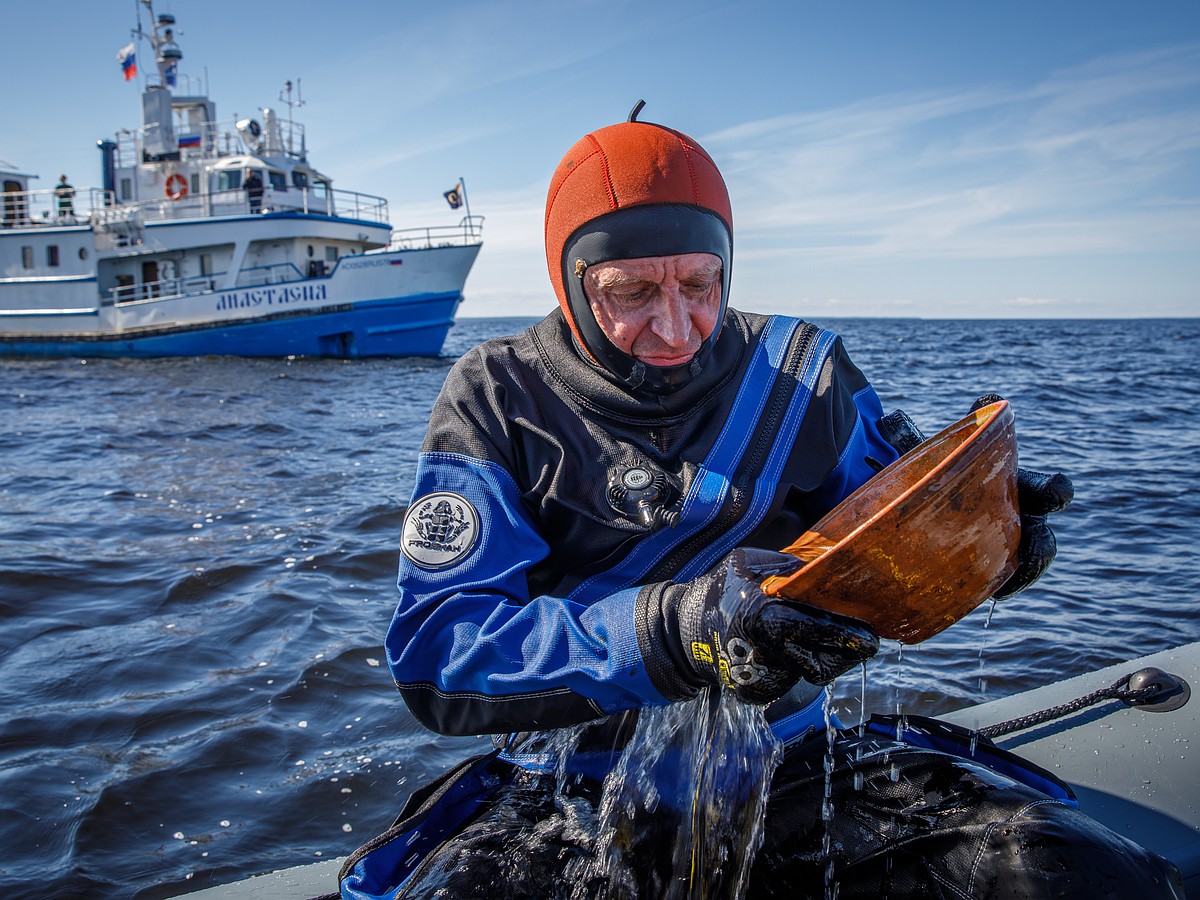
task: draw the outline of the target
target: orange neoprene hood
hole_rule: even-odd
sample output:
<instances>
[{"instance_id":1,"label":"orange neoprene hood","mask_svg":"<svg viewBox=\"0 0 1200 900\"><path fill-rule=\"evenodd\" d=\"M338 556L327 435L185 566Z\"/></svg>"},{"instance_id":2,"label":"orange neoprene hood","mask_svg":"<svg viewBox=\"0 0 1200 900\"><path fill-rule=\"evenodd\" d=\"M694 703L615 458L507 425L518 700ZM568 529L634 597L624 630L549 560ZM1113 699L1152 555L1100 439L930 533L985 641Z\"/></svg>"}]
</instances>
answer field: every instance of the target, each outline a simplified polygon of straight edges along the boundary
<instances>
[{"instance_id":1,"label":"orange neoprene hood","mask_svg":"<svg viewBox=\"0 0 1200 900\"><path fill-rule=\"evenodd\" d=\"M633 386L651 387L656 377L665 374L668 384L691 375L663 370L654 371L616 349L600 331L583 292L582 275L587 266L608 260L700 252L716 254L723 262L722 317L727 302L732 250L732 216L728 192L714 161L694 140L682 133L657 124L629 121L602 128L585 136L567 151L551 179L546 205L545 237L548 271L560 305L578 341L595 360ZM679 369L697 368L717 335L715 331L695 360Z\"/></svg>"}]
</instances>

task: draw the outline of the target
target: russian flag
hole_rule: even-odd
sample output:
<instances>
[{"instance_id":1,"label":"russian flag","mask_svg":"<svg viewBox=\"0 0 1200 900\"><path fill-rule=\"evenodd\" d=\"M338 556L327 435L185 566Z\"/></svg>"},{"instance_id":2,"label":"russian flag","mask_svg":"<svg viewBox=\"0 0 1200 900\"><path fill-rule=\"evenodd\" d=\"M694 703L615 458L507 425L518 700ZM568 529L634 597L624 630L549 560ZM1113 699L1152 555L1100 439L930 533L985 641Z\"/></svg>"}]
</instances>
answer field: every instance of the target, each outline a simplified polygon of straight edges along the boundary
<instances>
[{"instance_id":1,"label":"russian flag","mask_svg":"<svg viewBox=\"0 0 1200 900\"><path fill-rule=\"evenodd\" d=\"M184 134L179 137L178 141L178 145L180 148L191 147L196 147L200 146L201 138L199 134Z\"/></svg>"},{"instance_id":2,"label":"russian flag","mask_svg":"<svg viewBox=\"0 0 1200 900\"><path fill-rule=\"evenodd\" d=\"M137 76L137 70L135 54L135 45L131 43L119 51L117 55L117 59L122 68L126 82Z\"/></svg>"}]
</instances>

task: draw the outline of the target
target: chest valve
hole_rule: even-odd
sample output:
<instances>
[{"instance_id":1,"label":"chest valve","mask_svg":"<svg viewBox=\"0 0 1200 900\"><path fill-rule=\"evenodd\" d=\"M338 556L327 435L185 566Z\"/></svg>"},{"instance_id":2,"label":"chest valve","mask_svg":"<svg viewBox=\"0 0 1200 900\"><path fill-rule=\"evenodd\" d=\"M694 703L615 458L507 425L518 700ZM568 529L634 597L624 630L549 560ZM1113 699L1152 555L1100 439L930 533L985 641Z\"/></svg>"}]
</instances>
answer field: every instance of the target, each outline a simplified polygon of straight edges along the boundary
<instances>
[{"instance_id":1,"label":"chest valve","mask_svg":"<svg viewBox=\"0 0 1200 900\"><path fill-rule=\"evenodd\" d=\"M671 505L680 492L665 473L645 462L638 462L633 464L615 467L609 471L607 495L610 506L617 512L652 531L664 526L673 527L678 524L680 514L678 508Z\"/></svg>"}]
</instances>

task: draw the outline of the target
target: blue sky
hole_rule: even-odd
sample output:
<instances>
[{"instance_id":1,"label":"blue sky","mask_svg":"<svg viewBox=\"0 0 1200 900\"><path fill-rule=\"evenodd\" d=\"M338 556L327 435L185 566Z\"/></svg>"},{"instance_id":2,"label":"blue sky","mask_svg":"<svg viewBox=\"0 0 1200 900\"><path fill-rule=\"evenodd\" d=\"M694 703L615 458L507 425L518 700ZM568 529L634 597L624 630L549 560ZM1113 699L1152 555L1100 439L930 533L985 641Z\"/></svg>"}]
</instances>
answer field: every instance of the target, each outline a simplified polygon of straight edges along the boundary
<instances>
[{"instance_id":1,"label":"blue sky","mask_svg":"<svg viewBox=\"0 0 1200 900\"><path fill-rule=\"evenodd\" d=\"M257 114L262 105L287 113L278 97L284 80L300 81L310 160L341 188L385 196L396 227L457 222L440 195L463 176L473 213L485 216L485 247L468 283L462 315L541 315L554 305L541 247L541 215L550 174L567 147L589 130L623 119L639 97L648 101L641 118L674 126L698 139L718 161L731 190L736 221L732 304L745 309L823 316L1014 317L1189 316L1200 314L1200 4L1189 2L846 3L571 0L484 2L158 0L154 11L175 14L184 74L206 78L221 119ZM136 0L3 1L10 80L1 100L0 158L52 185L65 172L76 186L99 184L97 140L139 123L139 86L124 83L115 57L136 21Z\"/></svg>"}]
</instances>

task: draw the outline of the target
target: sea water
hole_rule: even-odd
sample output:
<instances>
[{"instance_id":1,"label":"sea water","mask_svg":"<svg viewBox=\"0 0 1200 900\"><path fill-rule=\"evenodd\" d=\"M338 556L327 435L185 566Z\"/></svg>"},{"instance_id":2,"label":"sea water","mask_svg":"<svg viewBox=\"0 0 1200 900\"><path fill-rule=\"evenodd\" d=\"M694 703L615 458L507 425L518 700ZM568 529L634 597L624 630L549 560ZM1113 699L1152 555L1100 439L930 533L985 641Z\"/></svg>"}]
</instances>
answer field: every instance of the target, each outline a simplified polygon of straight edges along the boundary
<instances>
[{"instance_id":1,"label":"sea water","mask_svg":"<svg viewBox=\"0 0 1200 900\"><path fill-rule=\"evenodd\" d=\"M634 731L604 781L599 803L591 859L567 875L577 886L574 900L593 900L592 885L605 884L605 900L728 898L738 900L745 894L751 864L763 838L762 827L770 782L782 750L765 720L761 707L740 702L732 692L714 688L703 690L694 700L641 710Z\"/></svg>"},{"instance_id":2,"label":"sea water","mask_svg":"<svg viewBox=\"0 0 1200 900\"><path fill-rule=\"evenodd\" d=\"M275 869L343 856L387 828L410 793L466 756L488 748L487 738L433 735L409 715L392 684L381 645L393 610L399 536L428 412L453 359L484 338L514 332L531 320L463 320L455 327L442 358L376 361L196 359L128 360L0 360L0 770L0 892L6 897L161 898ZM886 641L866 670L839 679L832 703L845 722L876 711L935 715L1200 639L1200 555L1200 320L939 321L866 319L819 322L835 328L889 410L904 407L929 434L961 417L979 394L996 390L1014 405L1021 463L1037 470L1063 470L1075 480L1076 502L1053 520L1060 553L1048 575L1023 594L997 604L985 634L983 608L917 648Z\"/></svg>"},{"instance_id":3,"label":"sea water","mask_svg":"<svg viewBox=\"0 0 1200 900\"><path fill-rule=\"evenodd\" d=\"M732 692L714 688L702 690L694 700L640 710L624 744L610 751L598 751L586 725L519 735L505 748L506 755L532 772L552 775L553 806L546 814L571 849L560 880L571 887L571 900L701 900L706 897L739 900L747 890L749 869L760 844L769 786L783 749L767 724L761 707L740 702ZM504 840L507 851L522 859L538 857L545 837L540 826L528 830L514 829ZM528 785L518 781L498 796L498 804L521 803ZM598 758L608 767L598 792L587 786L596 776Z\"/></svg>"}]
</instances>

